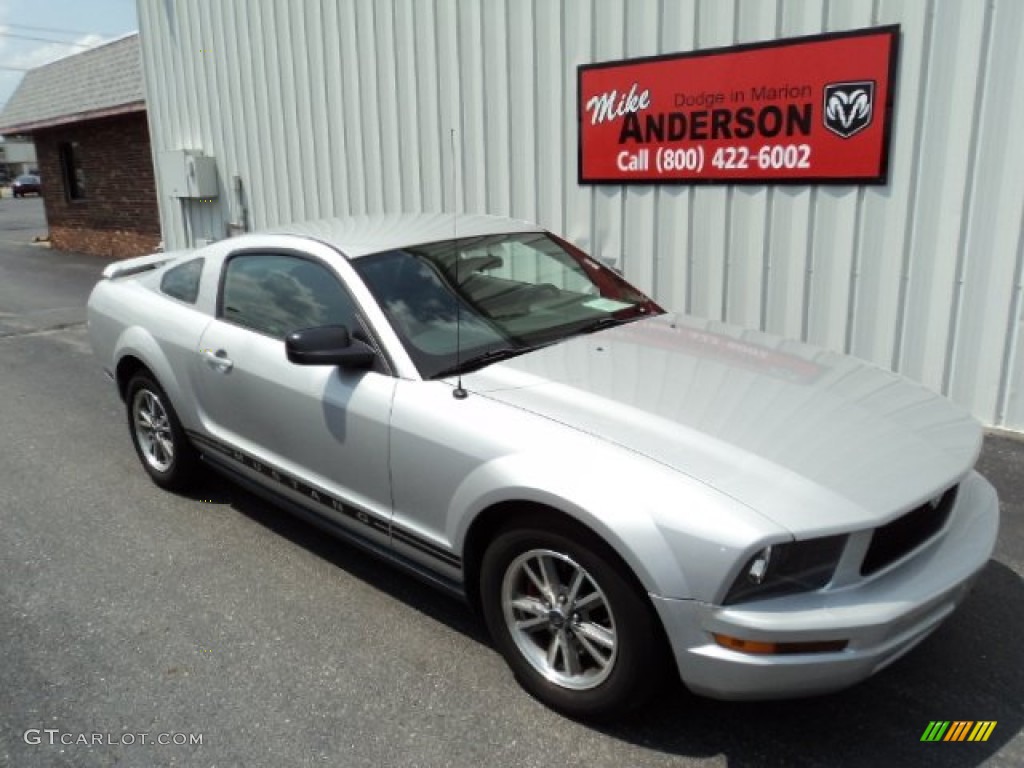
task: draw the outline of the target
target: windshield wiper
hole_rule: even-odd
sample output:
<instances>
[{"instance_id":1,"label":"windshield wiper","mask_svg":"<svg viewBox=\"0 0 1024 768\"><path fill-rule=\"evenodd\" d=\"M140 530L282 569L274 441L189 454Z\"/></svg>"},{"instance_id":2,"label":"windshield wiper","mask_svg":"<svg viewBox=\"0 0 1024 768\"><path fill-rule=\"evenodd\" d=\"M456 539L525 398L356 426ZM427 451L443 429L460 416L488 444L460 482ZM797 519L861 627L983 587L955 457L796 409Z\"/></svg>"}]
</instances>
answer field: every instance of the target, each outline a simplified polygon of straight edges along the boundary
<instances>
[{"instance_id":1,"label":"windshield wiper","mask_svg":"<svg viewBox=\"0 0 1024 768\"><path fill-rule=\"evenodd\" d=\"M476 355L465 358L455 365L444 369L434 374L432 378L443 378L461 373L466 373L480 368L495 362L515 357L540 348L546 344L541 345L514 347L501 347Z\"/></svg>"},{"instance_id":2,"label":"windshield wiper","mask_svg":"<svg viewBox=\"0 0 1024 768\"><path fill-rule=\"evenodd\" d=\"M639 314L626 318L617 318L611 315L600 318L583 325L577 329L576 333L581 334L587 334L592 333L623 324L648 316L644 314Z\"/></svg>"}]
</instances>

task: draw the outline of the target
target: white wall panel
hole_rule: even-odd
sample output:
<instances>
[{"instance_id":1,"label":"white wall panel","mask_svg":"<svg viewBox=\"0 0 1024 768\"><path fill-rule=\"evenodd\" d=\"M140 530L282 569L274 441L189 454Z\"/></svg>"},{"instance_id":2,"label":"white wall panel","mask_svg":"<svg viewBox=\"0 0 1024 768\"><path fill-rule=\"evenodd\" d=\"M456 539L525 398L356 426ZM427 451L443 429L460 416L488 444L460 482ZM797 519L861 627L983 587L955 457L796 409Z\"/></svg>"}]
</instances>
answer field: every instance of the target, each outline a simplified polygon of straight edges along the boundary
<instances>
[{"instance_id":1,"label":"white wall panel","mask_svg":"<svg viewBox=\"0 0 1024 768\"><path fill-rule=\"evenodd\" d=\"M694 253L691 243L694 189L686 186L657 188L655 195L657 230L653 283L655 294L666 306L688 311L690 306L692 281L690 275L693 263ZM677 2L663 4L659 32L658 53L694 50L697 35L696 16L697 0L681 0Z\"/></svg>"},{"instance_id":2,"label":"white wall panel","mask_svg":"<svg viewBox=\"0 0 1024 768\"><path fill-rule=\"evenodd\" d=\"M940 389L947 348L948 326L956 281L957 252L967 186L966 176L972 137L974 95L978 80L983 22L988 3L945 3L940 3L945 15L933 15L926 64L924 96L921 113L922 129L916 150L919 156L915 204L910 213L912 225L908 248L909 266L905 313L897 369L935 389Z\"/></svg>"},{"instance_id":3,"label":"white wall panel","mask_svg":"<svg viewBox=\"0 0 1024 768\"><path fill-rule=\"evenodd\" d=\"M200 149L217 159L222 194L213 202L158 200L168 248L224 237L244 209L251 229L326 215L402 210L464 209L535 219L623 270L667 306L813 341L899 370L960 401L986 423L1024 430L1024 143L1017 140L1023 120L1024 2L1006 0L395 0L138 0L153 149ZM894 23L902 30L887 186L856 186L580 186L577 182L576 68L580 64ZM244 195L236 198L233 177L240 177Z\"/></svg>"},{"instance_id":4,"label":"white wall panel","mask_svg":"<svg viewBox=\"0 0 1024 768\"><path fill-rule=\"evenodd\" d=\"M693 260L691 272L690 310L693 314L714 319L725 319L725 295L728 283L733 231L731 225L733 187L714 186L701 188L695 191L693 213L691 219ZM696 7L696 49L729 46L735 42L736 18L737 12L735 3L721 0L700 0Z\"/></svg>"},{"instance_id":5,"label":"white wall panel","mask_svg":"<svg viewBox=\"0 0 1024 768\"><path fill-rule=\"evenodd\" d=\"M1021 320L1022 263L1024 255L1024 142L1020 141L1020 126L1024 124L1024 103L1020 73L1024 71L1024 3L999 3L992 8L984 72L984 87L979 89L977 137L972 177L972 195L960 247L966 263L963 275L962 304L956 326L957 342L949 360L952 396L962 402L971 403L979 414L995 413L995 422L1024 429L1024 360L1016 347Z\"/></svg>"},{"instance_id":6,"label":"white wall panel","mask_svg":"<svg viewBox=\"0 0 1024 768\"><path fill-rule=\"evenodd\" d=\"M574 126L563 127L563 111L567 103L572 103L575 90L575 81L566 82L566 76L574 74L571 67L565 66L565 56L562 21L563 8L561 4L537 0L533 3L535 39L535 59L532 70L533 85L536 105L533 128L534 132L534 159L536 179L536 220L556 232L565 232L565 201L563 191L567 183L566 174L573 170L565 164L564 152L565 131ZM575 172L568 177L575 186Z\"/></svg>"},{"instance_id":7,"label":"white wall panel","mask_svg":"<svg viewBox=\"0 0 1024 768\"><path fill-rule=\"evenodd\" d=\"M631 280L644 291L653 293L655 289L654 277L659 249L656 241L657 223L656 188L647 185L625 188L622 198L622 228L618 247L621 254L621 270L629 272ZM624 43L626 57L631 58L648 55L659 50L659 28L649 23L649 19L658 17L660 0L628 0L624 6Z\"/></svg>"}]
</instances>

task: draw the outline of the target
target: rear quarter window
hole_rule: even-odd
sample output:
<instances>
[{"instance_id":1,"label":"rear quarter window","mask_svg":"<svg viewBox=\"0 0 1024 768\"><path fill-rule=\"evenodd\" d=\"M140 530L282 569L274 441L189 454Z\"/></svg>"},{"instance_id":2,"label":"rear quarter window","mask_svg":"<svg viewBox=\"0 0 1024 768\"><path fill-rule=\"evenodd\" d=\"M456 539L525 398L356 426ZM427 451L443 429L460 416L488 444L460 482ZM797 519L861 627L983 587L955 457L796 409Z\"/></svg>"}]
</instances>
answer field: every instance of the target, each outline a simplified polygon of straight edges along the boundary
<instances>
[{"instance_id":1,"label":"rear quarter window","mask_svg":"<svg viewBox=\"0 0 1024 768\"><path fill-rule=\"evenodd\" d=\"M194 304L198 296L203 263L203 258L197 258L167 270L162 277L160 284L160 289L162 293L185 303Z\"/></svg>"}]
</instances>

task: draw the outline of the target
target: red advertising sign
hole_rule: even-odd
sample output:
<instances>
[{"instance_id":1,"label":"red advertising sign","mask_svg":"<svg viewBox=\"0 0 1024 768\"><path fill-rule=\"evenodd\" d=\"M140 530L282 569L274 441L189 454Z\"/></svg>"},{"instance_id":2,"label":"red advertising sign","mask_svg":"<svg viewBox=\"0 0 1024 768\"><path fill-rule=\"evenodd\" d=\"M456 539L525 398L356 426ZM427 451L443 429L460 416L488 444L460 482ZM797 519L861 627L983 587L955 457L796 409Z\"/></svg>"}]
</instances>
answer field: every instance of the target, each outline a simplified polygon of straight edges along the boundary
<instances>
[{"instance_id":1,"label":"red advertising sign","mask_svg":"<svg viewBox=\"0 0 1024 768\"><path fill-rule=\"evenodd\" d=\"M899 33L898 25L688 53L580 66L578 71L579 183L886 183L893 86Z\"/></svg>"}]
</instances>

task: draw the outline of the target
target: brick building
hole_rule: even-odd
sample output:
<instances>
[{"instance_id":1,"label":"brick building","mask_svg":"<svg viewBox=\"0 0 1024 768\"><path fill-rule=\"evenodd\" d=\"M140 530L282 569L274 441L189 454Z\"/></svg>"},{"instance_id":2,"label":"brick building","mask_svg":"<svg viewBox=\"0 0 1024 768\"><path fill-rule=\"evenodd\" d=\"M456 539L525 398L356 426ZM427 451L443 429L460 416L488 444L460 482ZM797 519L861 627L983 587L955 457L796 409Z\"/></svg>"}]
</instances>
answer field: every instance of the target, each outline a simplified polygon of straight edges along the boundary
<instances>
[{"instance_id":1,"label":"brick building","mask_svg":"<svg viewBox=\"0 0 1024 768\"><path fill-rule=\"evenodd\" d=\"M29 71L0 115L0 134L30 136L35 142L52 247L119 258L155 251L161 239L151 148L144 95L138 34L96 48Z\"/></svg>"}]
</instances>

